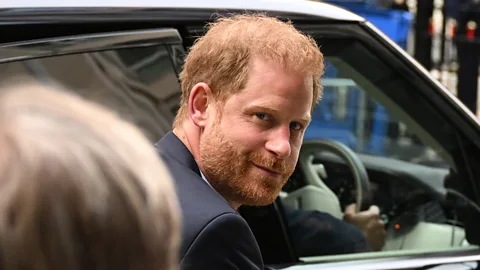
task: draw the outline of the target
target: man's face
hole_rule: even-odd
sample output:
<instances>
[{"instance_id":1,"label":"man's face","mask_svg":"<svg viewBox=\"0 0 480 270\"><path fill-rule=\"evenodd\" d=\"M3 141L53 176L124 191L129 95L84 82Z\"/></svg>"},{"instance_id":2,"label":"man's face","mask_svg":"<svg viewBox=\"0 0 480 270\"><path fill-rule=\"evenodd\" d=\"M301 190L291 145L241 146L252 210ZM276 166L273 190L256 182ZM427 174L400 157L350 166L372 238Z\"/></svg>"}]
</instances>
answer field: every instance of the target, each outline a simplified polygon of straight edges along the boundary
<instances>
[{"instance_id":1,"label":"man's face","mask_svg":"<svg viewBox=\"0 0 480 270\"><path fill-rule=\"evenodd\" d=\"M273 62L254 60L250 69L249 79L245 88L238 93L228 98L224 104L216 106L200 140L200 155L202 168L211 185L229 202L235 207L242 205L266 205L273 202L294 170L298 157L305 129L309 123L313 96L313 79L285 69Z\"/></svg>"}]
</instances>

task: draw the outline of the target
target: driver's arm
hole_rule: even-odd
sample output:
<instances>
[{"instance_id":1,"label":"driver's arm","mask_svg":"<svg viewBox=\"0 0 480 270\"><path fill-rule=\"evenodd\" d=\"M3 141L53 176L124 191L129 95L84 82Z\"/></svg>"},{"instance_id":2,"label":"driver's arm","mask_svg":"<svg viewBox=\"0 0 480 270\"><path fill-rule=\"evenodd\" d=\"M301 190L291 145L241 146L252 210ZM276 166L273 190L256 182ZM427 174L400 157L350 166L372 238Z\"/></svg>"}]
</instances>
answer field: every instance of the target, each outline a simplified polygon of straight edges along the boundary
<instances>
[{"instance_id":1,"label":"driver's arm","mask_svg":"<svg viewBox=\"0 0 480 270\"><path fill-rule=\"evenodd\" d=\"M294 248L298 255L302 257L310 256L333 255L371 251L371 247L361 230L349 223L336 218L329 214L317 211L304 211L291 208L284 206L284 211Z\"/></svg>"}]
</instances>

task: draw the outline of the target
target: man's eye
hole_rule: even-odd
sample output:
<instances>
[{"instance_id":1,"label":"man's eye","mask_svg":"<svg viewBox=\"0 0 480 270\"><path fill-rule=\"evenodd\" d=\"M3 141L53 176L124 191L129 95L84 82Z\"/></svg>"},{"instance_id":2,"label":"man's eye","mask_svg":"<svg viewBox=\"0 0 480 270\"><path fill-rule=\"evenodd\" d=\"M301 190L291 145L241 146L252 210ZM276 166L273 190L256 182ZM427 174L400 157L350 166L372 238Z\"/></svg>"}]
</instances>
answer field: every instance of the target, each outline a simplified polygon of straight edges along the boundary
<instances>
[{"instance_id":1,"label":"man's eye","mask_svg":"<svg viewBox=\"0 0 480 270\"><path fill-rule=\"evenodd\" d=\"M300 123L296 122L292 122L291 124L290 122L290 128L294 130L298 130L302 129L302 125Z\"/></svg>"},{"instance_id":2,"label":"man's eye","mask_svg":"<svg viewBox=\"0 0 480 270\"><path fill-rule=\"evenodd\" d=\"M264 120L269 120L269 116L267 114L263 113L256 113L256 115L259 119Z\"/></svg>"}]
</instances>

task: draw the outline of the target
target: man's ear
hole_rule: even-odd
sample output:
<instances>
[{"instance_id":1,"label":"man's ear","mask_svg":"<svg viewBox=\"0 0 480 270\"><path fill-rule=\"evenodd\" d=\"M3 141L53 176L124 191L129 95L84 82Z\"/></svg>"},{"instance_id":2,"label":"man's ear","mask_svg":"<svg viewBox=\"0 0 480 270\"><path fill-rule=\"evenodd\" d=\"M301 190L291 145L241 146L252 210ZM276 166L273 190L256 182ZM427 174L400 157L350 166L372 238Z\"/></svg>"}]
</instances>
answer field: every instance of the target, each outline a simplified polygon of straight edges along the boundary
<instances>
[{"instance_id":1,"label":"man's ear","mask_svg":"<svg viewBox=\"0 0 480 270\"><path fill-rule=\"evenodd\" d=\"M201 128L205 127L207 123L208 113L208 107L213 104L212 95L210 87L205 83L197 83L192 89L189 98L188 107L189 105L189 116L195 125Z\"/></svg>"}]
</instances>

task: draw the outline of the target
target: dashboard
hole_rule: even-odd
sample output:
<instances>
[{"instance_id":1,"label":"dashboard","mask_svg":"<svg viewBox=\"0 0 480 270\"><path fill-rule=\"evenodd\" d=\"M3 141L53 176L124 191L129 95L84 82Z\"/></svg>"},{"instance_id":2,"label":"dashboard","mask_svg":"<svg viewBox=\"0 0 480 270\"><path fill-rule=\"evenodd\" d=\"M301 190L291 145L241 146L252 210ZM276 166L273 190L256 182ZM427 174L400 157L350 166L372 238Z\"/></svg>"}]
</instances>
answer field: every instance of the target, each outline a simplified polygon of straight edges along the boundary
<instances>
[{"instance_id":1,"label":"dashboard","mask_svg":"<svg viewBox=\"0 0 480 270\"><path fill-rule=\"evenodd\" d=\"M442 203L444 191L443 184L445 178L448 174L448 169L430 167L393 159L363 155L358 155L365 166L369 178L371 189L367 194L371 203L378 206L381 211L381 217L387 225L387 229L397 235L405 234L419 222L448 223L453 219L452 210ZM323 180L339 199L342 210L348 205L355 202L355 182L352 173L344 161L332 154L326 153L316 157L313 162L323 164L327 176ZM291 180L285 189L295 190L303 185L302 174L298 167Z\"/></svg>"}]
</instances>

